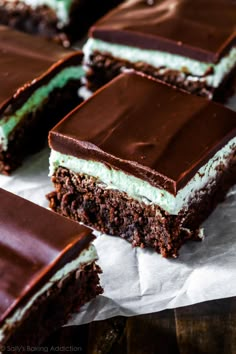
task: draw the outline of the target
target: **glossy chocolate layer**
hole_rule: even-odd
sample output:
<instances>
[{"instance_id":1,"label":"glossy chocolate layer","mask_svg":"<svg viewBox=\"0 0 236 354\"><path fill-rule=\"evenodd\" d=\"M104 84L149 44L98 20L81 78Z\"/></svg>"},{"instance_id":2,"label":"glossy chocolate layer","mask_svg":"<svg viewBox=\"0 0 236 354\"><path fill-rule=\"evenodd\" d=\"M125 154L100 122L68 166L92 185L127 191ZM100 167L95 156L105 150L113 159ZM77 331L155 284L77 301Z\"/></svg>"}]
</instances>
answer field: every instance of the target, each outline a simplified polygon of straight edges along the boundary
<instances>
[{"instance_id":1,"label":"glossy chocolate layer","mask_svg":"<svg viewBox=\"0 0 236 354\"><path fill-rule=\"evenodd\" d=\"M218 61L231 46L236 44L235 19L236 19L236 3L232 0L154 0L149 2L153 4L148 6L148 1L142 0L130 0L125 3L98 22L91 30L90 36L109 42L148 49L153 49L180 55L201 61L214 63Z\"/></svg>"},{"instance_id":2,"label":"glossy chocolate layer","mask_svg":"<svg viewBox=\"0 0 236 354\"><path fill-rule=\"evenodd\" d=\"M48 82L52 77L64 67L72 65L80 65L82 58L82 53L66 50L55 44L38 37L34 38L29 35L16 31L0 25L0 116L4 113L5 109L11 102L18 106L23 104L32 92L41 85Z\"/></svg>"},{"instance_id":3,"label":"glossy chocolate layer","mask_svg":"<svg viewBox=\"0 0 236 354\"><path fill-rule=\"evenodd\" d=\"M0 283L0 321L2 322L6 316L18 306L23 303L43 285L58 270L71 260L77 257L80 252L87 247L94 237L90 234L90 230L54 213L1 189L0 190L0 268L1 272Z\"/></svg>"},{"instance_id":4,"label":"glossy chocolate layer","mask_svg":"<svg viewBox=\"0 0 236 354\"><path fill-rule=\"evenodd\" d=\"M97 92L88 100L82 104L57 125L50 133L49 140L51 148L62 153L86 159L96 160L134 175L149 182L154 186L162 188L175 195L190 179L202 165L206 163L220 148L236 135L236 113L222 106L202 98L190 95L159 82L134 73L127 73L119 76Z\"/></svg>"}]
</instances>

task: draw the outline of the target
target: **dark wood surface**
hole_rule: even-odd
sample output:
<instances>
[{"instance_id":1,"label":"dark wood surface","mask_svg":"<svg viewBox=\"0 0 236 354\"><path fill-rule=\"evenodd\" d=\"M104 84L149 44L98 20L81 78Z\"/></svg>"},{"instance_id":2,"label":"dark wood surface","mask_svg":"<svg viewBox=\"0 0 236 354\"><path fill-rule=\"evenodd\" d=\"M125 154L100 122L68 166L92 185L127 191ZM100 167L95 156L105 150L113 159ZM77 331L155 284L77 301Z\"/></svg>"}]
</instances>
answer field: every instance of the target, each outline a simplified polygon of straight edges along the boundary
<instances>
[{"instance_id":1,"label":"dark wood surface","mask_svg":"<svg viewBox=\"0 0 236 354\"><path fill-rule=\"evenodd\" d=\"M62 328L49 339L47 343L50 353L57 352L64 353L73 352L85 354L199 354L236 354L236 298L231 298L207 302L177 309L164 311L152 314L132 317L128 318L118 317L103 321L93 322L87 325Z\"/></svg>"}]
</instances>

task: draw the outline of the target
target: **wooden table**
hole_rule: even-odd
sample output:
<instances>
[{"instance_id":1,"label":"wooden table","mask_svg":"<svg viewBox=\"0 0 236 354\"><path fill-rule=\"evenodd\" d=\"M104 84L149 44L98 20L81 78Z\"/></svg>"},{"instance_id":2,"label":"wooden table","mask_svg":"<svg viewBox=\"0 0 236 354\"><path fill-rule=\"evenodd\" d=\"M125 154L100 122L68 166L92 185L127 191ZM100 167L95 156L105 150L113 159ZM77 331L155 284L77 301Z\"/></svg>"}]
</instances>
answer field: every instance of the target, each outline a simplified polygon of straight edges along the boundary
<instances>
[{"instance_id":1,"label":"wooden table","mask_svg":"<svg viewBox=\"0 0 236 354\"><path fill-rule=\"evenodd\" d=\"M60 346L60 353L74 352L84 354L197 354L236 354L236 297L225 299L212 301L172 310L167 310L152 314L132 317L130 318L118 317L81 326L66 327L57 332L47 343L51 353L58 352L58 346Z\"/></svg>"}]
</instances>

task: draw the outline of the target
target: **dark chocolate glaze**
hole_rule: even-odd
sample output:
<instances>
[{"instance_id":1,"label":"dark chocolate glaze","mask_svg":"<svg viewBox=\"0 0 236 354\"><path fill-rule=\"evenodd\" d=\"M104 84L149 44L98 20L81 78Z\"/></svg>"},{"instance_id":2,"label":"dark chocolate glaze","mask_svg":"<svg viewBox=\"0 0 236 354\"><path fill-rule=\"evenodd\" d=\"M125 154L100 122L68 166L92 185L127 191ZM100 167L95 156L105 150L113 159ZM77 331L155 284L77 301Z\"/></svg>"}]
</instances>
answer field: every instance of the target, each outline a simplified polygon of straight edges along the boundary
<instances>
[{"instance_id":1,"label":"dark chocolate glaze","mask_svg":"<svg viewBox=\"0 0 236 354\"><path fill-rule=\"evenodd\" d=\"M50 132L49 141L51 148L62 153L82 158L100 161L115 168L120 169L147 181L154 186L162 188L174 194L186 184L196 172L215 152L236 135L236 113L220 105L199 97L190 95L142 75L133 73L127 73L121 75L99 90L88 100L83 103L64 119Z\"/></svg>"},{"instance_id":2,"label":"dark chocolate glaze","mask_svg":"<svg viewBox=\"0 0 236 354\"><path fill-rule=\"evenodd\" d=\"M129 0L101 20L90 30L90 36L109 42L148 49L164 51L185 56L194 59L205 62L215 63L226 53L231 46L236 44L236 2L233 0L153 0L153 5L147 5L148 1L142 0Z\"/></svg>"},{"instance_id":3,"label":"dark chocolate glaze","mask_svg":"<svg viewBox=\"0 0 236 354\"><path fill-rule=\"evenodd\" d=\"M87 248L94 237L88 229L57 214L1 189L0 190L0 290L0 323L2 324L5 318L20 305L27 302L27 299L43 286L53 274L67 263L76 258L83 249Z\"/></svg>"},{"instance_id":4,"label":"dark chocolate glaze","mask_svg":"<svg viewBox=\"0 0 236 354\"><path fill-rule=\"evenodd\" d=\"M5 110L10 104L17 107L23 104L36 88L48 82L51 78L65 67L73 65L80 65L82 58L82 53L64 49L53 43L38 37L34 38L32 36L16 31L4 26L0 26L0 117L9 114ZM10 111L14 110L13 106Z\"/></svg>"}]
</instances>

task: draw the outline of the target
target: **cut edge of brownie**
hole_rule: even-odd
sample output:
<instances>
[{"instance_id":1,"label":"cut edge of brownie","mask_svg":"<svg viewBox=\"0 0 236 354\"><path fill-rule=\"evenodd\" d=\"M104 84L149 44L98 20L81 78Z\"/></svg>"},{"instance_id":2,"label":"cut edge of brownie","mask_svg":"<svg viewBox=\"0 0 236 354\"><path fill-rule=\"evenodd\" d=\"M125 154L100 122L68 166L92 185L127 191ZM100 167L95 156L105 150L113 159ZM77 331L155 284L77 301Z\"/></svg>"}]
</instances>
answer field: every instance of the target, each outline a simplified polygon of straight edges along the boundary
<instances>
[{"instance_id":1,"label":"cut edge of brownie","mask_svg":"<svg viewBox=\"0 0 236 354\"><path fill-rule=\"evenodd\" d=\"M62 88L58 88L54 90L37 110L29 112L14 129L10 134L9 137L8 147L6 151L0 149L0 172L4 174L9 175L14 170L22 164L24 158L28 155L37 152L46 142L48 131L73 108L84 100L78 95L78 90L81 85L81 79L78 80L69 80L67 84ZM33 129L38 134L32 134Z\"/></svg>"},{"instance_id":2,"label":"cut edge of brownie","mask_svg":"<svg viewBox=\"0 0 236 354\"><path fill-rule=\"evenodd\" d=\"M227 192L235 182L236 172L236 165L235 152L233 152L229 158L229 164L228 168L219 166L216 179L214 179L206 186L196 192L195 196L190 202L188 206L183 208L177 215L172 215L162 209L157 205L152 204L148 205L141 202L130 197L125 193L114 189L106 189L102 183L95 178L84 174L75 173L63 167L58 167L52 177L55 190L47 195L51 209L62 215L70 218L76 221L82 222L104 233L116 236L120 236L130 242L135 246L154 248L156 252L160 253L165 257L177 257L179 249L184 242L189 239L195 240L200 239L200 225L210 214L219 202L223 200Z\"/></svg>"},{"instance_id":3,"label":"cut edge of brownie","mask_svg":"<svg viewBox=\"0 0 236 354\"><path fill-rule=\"evenodd\" d=\"M16 0L14 1L0 0L0 23L21 31L42 36L63 45L65 47L69 47L74 41L79 39L86 34L88 29L97 19L105 14L109 10L120 4L122 0L105 1L105 5L103 6L99 3L95 1L81 0L73 0L69 15L69 23L61 23L54 10L45 4L34 8L22 1Z\"/></svg>"},{"instance_id":4,"label":"cut edge of brownie","mask_svg":"<svg viewBox=\"0 0 236 354\"><path fill-rule=\"evenodd\" d=\"M211 99L221 102L225 102L232 92L232 82L235 78L234 75L236 72L236 66L228 73L218 88L211 87L207 84L205 76L199 77L180 71L167 68L162 66L157 68L143 62L132 63L123 59L114 57L108 53L102 53L98 51L94 51L89 57L89 61L84 64L87 66L86 79L86 84L88 89L93 92L107 83L126 70L135 70L171 85L186 92Z\"/></svg>"},{"instance_id":5,"label":"cut edge of brownie","mask_svg":"<svg viewBox=\"0 0 236 354\"><path fill-rule=\"evenodd\" d=\"M99 278L98 274L102 272L97 264L94 261L88 264L82 264L79 269L72 272L64 279L55 284L38 298L33 304L29 311L27 311L23 319L18 323L16 323L14 328L9 327L9 332L5 339L1 344L9 348L13 348L17 346L36 346L41 344L48 337L48 333L51 333L67 322L72 313L78 311L82 305L103 292L103 290L99 284ZM32 334L29 337L28 333ZM35 330L32 332L32 328Z\"/></svg>"}]
</instances>

